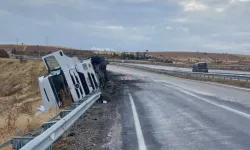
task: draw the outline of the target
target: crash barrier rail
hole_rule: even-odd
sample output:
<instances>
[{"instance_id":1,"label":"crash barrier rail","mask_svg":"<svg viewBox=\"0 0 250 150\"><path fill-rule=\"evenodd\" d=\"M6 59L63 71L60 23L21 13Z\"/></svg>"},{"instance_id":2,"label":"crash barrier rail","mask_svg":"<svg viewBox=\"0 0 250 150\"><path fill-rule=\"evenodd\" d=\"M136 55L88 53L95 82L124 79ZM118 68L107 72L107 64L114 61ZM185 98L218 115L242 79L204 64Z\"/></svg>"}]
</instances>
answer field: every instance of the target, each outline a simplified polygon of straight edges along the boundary
<instances>
[{"instance_id":1,"label":"crash barrier rail","mask_svg":"<svg viewBox=\"0 0 250 150\"><path fill-rule=\"evenodd\" d=\"M154 65L158 65L174 67L189 68L193 66L192 64L185 65L181 64L175 64L159 62L140 61L134 60L123 60L124 62L122 63L128 63L143 64ZM240 65L219 65L209 64L209 68L213 69L228 70L237 70L246 71L250 71L250 66L246 64ZM120 63L122 62L121 60L117 60L109 59L110 62Z\"/></svg>"},{"instance_id":2,"label":"crash barrier rail","mask_svg":"<svg viewBox=\"0 0 250 150\"><path fill-rule=\"evenodd\" d=\"M145 67L132 65L127 64L123 63L115 63L113 62L109 64L118 65L134 68L149 71L158 73L167 74L172 74L187 75L196 77L211 78L217 78L227 80L225 79L233 80L244 81L249 82L250 80L250 75L246 75L223 73L211 73L195 72L181 71L175 70L171 70L157 69Z\"/></svg>"},{"instance_id":3,"label":"crash barrier rail","mask_svg":"<svg viewBox=\"0 0 250 150\"><path fill-rule=\"evenodd\" d=\"M41 60L42 58L42 56L34 56L24 55L20 55L12 54L8 57L10 58L17 59L29 59L33 60L34 59Z\"/></svg>"},{"instance_id":4,"label":"crash barrier rail","mask_svg":"<svg viewBox=\"0 0 250 150\"><path fill-rule=\"evenodd\" d=\"M0 145L0 149L1 149L9 145L12 145L12 149L19 150L52 150L52 144L56 142L60 137L64 136L68 136L70 133L71 129L73 129L75 123L78 119L83 117L84 112L97 100L99 99L101 94L100 90L96 90L91 94L86 96L81 100L77 102L72 103L68 108L62 111L50 120L46 122L40 127L22 136L16 136L14 137L10 140Z\"/></svg>"}]
</instances>

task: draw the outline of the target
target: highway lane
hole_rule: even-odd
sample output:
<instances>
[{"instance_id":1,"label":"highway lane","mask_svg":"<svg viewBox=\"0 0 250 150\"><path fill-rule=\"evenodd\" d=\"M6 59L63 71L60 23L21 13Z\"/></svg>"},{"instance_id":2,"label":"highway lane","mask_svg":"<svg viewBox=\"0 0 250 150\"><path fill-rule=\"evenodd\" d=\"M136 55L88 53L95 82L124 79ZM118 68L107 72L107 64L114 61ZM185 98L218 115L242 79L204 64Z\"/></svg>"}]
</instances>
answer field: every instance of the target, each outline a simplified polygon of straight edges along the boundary
<instances>
[{"instance_id":1,"label":"highway lane","mask_svg":"<svg viewBox=\"0 0 250 150\"><path fill-rule=\"evenodd\" d=\"M121 114L122 134L122 149L147 149L151 150L160 149L178 149L182 150L197 149L228 149L250 149L250 132L249 128L250 124L250 94L249 90L239 88L183 79L152 73L142 71L130 68L109 65L107 69L124 75L120 78L124 81L123 97L120 101L119 112ZM133 103L137 114L133 111Z\"/></svg>"},{"instance_id":2,"label":"highway lane","mask_svg":"<svg viewBox=\"0 0 250 150\"><path fill-rule=\"evenodd\" d=\"M178 67L166 66L156 65L142 64L126 63L126 64L145 67L157 69L160 69L174 71L183 71L192 72L192 68L186 68ZM227 70L223 70L209 69L209 72L212 73L216 73L231 74L249 75L250 75L250 72L243 71Z\"/></svg>"}]
</instances>

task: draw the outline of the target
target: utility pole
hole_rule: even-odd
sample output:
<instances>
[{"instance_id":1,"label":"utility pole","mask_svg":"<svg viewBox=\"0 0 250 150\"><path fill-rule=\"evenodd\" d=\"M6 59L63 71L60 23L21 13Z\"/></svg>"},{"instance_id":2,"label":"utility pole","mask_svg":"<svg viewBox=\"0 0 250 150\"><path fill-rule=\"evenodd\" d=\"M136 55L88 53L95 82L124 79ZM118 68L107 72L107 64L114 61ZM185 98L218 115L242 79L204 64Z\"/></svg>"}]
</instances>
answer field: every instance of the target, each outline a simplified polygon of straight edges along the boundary
<instances>
[{"instance_id":1,"label":"utility pole","mask_svg":"<svg viewBox=\"0 0 250 150\"><path fill-rule=\"evenodd\" d=\"M16 44L18 44L18 38L16 38Z\"/></svg>"}]
</instances>

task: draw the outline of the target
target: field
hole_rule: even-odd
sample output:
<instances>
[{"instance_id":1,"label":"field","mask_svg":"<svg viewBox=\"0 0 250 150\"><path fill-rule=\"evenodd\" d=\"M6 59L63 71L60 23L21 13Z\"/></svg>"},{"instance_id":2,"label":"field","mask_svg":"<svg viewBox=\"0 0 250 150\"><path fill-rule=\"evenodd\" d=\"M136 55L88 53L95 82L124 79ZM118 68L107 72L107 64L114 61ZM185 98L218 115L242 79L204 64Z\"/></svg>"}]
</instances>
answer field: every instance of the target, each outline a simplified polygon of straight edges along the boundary
<instances>
[{"instance_id":1,"label":"field","mask_svg":"<svg viewBox=\"0 0 250 150\"><path fill-rule=\"evenodd\" d=\"M94 53L93 51L87 50L81 50L67 47L53 46L35 45L26 45L8 44L0 44L0 49L2 49L8 52L9 54L15 48L17 56L18 55L23 55L38 56L42 56L59 50L63 50L66 54L70 55L79 56L83 56L86 58L93 55Z\"/></svg>"},{"instance_id":2,"label":"field","mask_svg":"<svg viewBox=\"0 0 250 150\"><path fill-rule=\"evenodd\" d=\"M174 60L183 61L191 61L189 62L196 61L204 61L210 63L218 62L220 61L223 63L238 63L242 61L248 61L250 60L250 56L246 55L229 54L225 53L213 53L195 52L149 52L149 55L152 55L153 57L164 58L169 59L170 58Z\"/></svg>"},{"instance_id":3,"label":"field","mask_svg":"<svg viewBox=\"0 0 250 150\"><path fill-rule=\"evenodd\" d=\"M156 58L162 60L170 59L174 61L175 63L184 64L192 64L193 62L202 61L207 62L213 64L236 65L249 65L250 63L250 55L231 54L223 53L217 53L195 52L148 52L146 53L154 58ZM25 45L9 44L0 44L0 49L7 51L9 54L15 47L16 53L16 54L20 55L41 56L45 55L58 50L62 50L67 54L71 56L83 57L87 58L95 54L103 55L104 56L110 59L113 59L112 56L115 53L121 56L121 52L104 51L88 50L81 50L68 47L55 46L33 45L29 45L23 44ZM143 55L142 51L139 55ZM136 52L132 52L135 54L136 56ZM127 52L125 53L129 53L131 52Z\"/></svg>"},{"instance_id":4,"label":"field","mask_svg":"<svg viewBox=\"0 0 250 150\"><path fill-rule=\"evenodd\" d=\"M0 61L1 74L0 75L0 122L0 144L8 140L15 135L20 135L28 132L35 128L39 127L44 121L47 121L54 116L57 110L52 110L46 113L40 113L35 110L42 104L39 88L38 81L38 77L47 74L47 72L42 61L35 60L33 61L29 60L7 59L1 58Z\"/></svg>"}]
</instances>

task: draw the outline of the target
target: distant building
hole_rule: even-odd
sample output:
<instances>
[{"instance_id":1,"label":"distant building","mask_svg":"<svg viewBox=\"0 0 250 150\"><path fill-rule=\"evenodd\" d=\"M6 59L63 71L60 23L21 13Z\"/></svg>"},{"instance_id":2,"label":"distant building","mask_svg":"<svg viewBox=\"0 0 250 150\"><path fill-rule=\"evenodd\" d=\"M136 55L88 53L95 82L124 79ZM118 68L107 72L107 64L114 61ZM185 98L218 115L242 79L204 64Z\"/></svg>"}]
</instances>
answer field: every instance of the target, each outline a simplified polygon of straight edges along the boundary
<instances>
[{"instance_id":1,"label":"distant building","mask_svg":"<svg viewBox=\"0 0 250 150\"><path fill-rule=\"evenodd\" d=\"M7 53L8 52L3 49L0 49L0 58L9 58L9 54Z\"/></svg>"}]
</instances>

